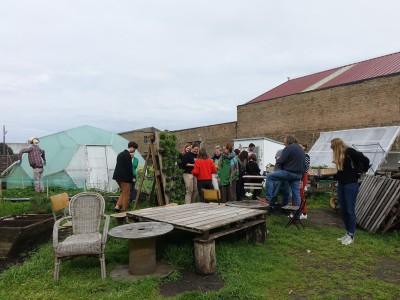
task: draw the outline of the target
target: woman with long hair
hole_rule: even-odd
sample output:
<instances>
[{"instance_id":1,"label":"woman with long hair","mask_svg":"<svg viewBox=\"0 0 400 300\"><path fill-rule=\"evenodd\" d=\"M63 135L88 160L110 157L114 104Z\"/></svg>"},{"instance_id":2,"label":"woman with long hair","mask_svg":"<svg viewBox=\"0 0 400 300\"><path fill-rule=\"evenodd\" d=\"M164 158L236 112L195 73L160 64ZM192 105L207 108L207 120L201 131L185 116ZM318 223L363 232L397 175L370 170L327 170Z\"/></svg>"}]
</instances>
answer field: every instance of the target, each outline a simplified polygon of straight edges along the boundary
<instances>
[{"instance_id":1,"label":"woman with long hair","mask_svg":"<svg viewBox=\"0 0 400 300\"><path fill-rule=\"evenodd\" d=\"M331 148L333 152L333 162L336 166L337 171L335 178L338 182L337 191L341 214L347 231L345 235L337 239L344 245L349 245L354 242L354 238L356 226L356 217L355 208L356 200L359 189L358 179L362 173L367 172L369 167L369 159L360 152L346 145L342 139L338 138L331 139Z\"/></svg>"},{"instance_id":2,"label":"woman with long hair","mask_svg":"<svg viewBox=\"0 0 400 300\"><path fill-rule=\"evenodd\" d=\"M198 144L192 144L190 151L187 151L183 156L181 160L181 165L183 169L183 178L185 185L186 192L185 195L185 204L196 202L198 197L197 186L197 179L192 173L197 156L200 148Z\"/></svg>"}]
</instances>

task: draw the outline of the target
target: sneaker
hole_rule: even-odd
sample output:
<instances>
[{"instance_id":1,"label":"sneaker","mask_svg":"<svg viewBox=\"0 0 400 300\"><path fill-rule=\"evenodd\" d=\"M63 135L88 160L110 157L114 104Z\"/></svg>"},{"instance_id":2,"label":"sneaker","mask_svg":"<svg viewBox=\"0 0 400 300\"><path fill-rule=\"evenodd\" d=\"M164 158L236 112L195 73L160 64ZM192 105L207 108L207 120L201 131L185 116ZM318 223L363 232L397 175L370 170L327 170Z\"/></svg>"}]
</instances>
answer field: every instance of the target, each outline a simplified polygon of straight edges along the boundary
<instances>
[{"instance_id":1,"label":"sneaker","mask_svg":"<svg viewBox=\"0 0 400 300\"><path fill-rule=\"evenodd\" d=\"M346 233L345 235L339 238L337 238L338 241L342 241L346 239L349 235Z\"/></svg>"},{"instance_id":2,"label":"sneaker","mask_svg":"<svg viewBox=\"0 0 400 300\"><path fill-rule=\"evenodd\" d=\"M302 220L306 220L307 218L307 214L301 214L299 218Z\"/></svg>"},{"instance_id":3,"label":"sneaker","mask_svg":"<svg viewBox=\"0 0 400 300\"><path fill-rule=\"evenodd\" d=\"M342 244L345 245L349 245L353 243L354 241L354 237L353 237L349 235L347 235L347 236L343 241L342 239Z\"/></svg>"},{"instance_id":4,"label":"sneaker","mask_svg":"<svg viewBox=\"0 0 400 300\"><path fill-rule=\"evenodd\" d=\"M294 216L293 212L292 214L291 212L290 214L286 216L289 218L293 218Z\"/></svg>"}]
</instances>

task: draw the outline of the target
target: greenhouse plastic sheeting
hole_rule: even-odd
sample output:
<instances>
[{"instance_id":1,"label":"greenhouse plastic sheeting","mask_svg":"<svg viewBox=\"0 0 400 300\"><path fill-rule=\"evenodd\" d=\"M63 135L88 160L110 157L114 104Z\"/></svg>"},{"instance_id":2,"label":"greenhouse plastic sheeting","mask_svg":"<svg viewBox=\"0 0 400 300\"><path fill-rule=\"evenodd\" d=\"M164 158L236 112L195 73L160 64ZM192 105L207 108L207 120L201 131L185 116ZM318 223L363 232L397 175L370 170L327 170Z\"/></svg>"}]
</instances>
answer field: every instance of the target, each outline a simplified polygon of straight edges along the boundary
<instances>
[{"instance_id":1,"label":"greenhouse plastic sheeting","mask_svg":"<svg viewBox=\"0 0 400 300\"><path fill-rule=\"evenodd\" d=\"M341 138L348 146L352 147L361 152L370 159L371 167L367 173L372 174L378 170L380 166L385 160L387 154L400 132L400 126L390 126L386 127L379 127L356 129L343 130L339 131L321 132L319 138L309 151L310 159L310 167L320 167L324 166L332 168L336 166L332 162L332 151L330 147L330 141L335 138Z\"/></svg>"},{"instance_id":2,"label":"greenhouse plastic sheeting","mask_svg":"<svg viewBox=\"0 0 400 300\"><path fill-rule=\"evenodd\" d=\"M122 151L127 148L128 141L117 134L101 129L86 125L84 125L40 138L40 146L45 152L47 164L44 168L43 179L51 187L55 186L67 189L73 188L94 189L105 191L113 191L117 189L118 185L112 178L116 163L117 155ZM33 171L29 164L28 159L25 153L21 165L14 168L12 172L5 180L8 188L18 188L33 184ZM139 160L139 166L144 165L144 160L138 150L134 153Z\"/></svg>"}]
</instances>

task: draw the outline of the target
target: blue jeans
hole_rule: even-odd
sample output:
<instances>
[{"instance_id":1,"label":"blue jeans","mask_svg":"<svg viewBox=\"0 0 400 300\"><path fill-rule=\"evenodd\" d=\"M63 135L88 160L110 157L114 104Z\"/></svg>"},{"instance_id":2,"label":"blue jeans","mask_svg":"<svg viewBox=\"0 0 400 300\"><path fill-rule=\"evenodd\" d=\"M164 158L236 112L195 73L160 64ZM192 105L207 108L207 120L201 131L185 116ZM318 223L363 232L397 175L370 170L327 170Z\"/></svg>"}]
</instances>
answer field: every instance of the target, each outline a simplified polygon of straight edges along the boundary
<instances>
[{"instance_id":1,"label":"blue jeans","mask_svg":"<svg viewBox=\"0 0 400 300\"><path fill-rule=\"evenodd\" d=\"M275 206L278 194L282 191L282 207L287 205L289 204L289 200L291 200L291 196L290 185L288 181L274 181L273 184L273 190L271 198L268 198L270 201L271 206Z\"/></svg>"},{"instance_id":2,"label":"blue jeans","mask_svg":"<svg viewBox=\"0 0 400 300\"><path fill-rule=\"evenodd\" d=\"M337 191L341 214L348 234L350 235L354 235L356 227L356 218L355 209L356 199L358 194L359 188L359 183L347 183L349 184L338 183Z\"/></svg>"},{"instance_id":3,"label":"blue jeans","mask_svg":"<svg viewBox=\"0 0 400 300\"><path fill-rule=\"evenodd\" d=\"M274 188L274 182L281 182L288 181L292 192L292 197L294 198L296 206L300 206L301 202L300 191L300 182L302 178L302 173L295 173L284 170L279 170L268 174L266 178L266 198L272 201L276 201L276 194L275 196L275 200L273 200ZM275 207L275 202L271 203L271 207Z\"/></svg>"}]
</instances>

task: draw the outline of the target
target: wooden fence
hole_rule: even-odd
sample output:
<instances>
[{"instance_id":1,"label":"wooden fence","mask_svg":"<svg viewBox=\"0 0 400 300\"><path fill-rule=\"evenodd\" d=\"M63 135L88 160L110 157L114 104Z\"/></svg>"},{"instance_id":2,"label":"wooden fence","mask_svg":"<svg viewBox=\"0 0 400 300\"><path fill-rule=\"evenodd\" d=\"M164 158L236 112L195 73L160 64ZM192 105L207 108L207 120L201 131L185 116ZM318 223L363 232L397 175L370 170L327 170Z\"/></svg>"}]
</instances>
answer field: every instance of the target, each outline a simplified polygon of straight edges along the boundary
<instances>
[{"instance_id":1,"label":"wooden fence","mask_svg":"<svg viewBox=\"0 0 400 300\"><path fill-rule=\"evenodd\" d=\"M381 232L383 234L400 222L400 180L392 179L384 177L374 176L366 176L361 185L356 204L357 226L375 233Z\"/></svg>"}]
</instances>

